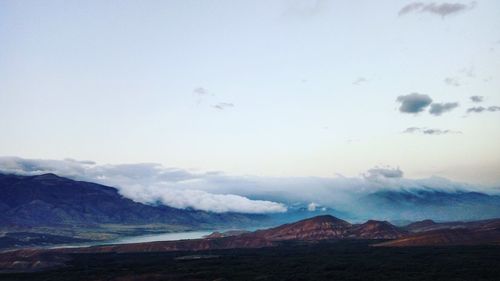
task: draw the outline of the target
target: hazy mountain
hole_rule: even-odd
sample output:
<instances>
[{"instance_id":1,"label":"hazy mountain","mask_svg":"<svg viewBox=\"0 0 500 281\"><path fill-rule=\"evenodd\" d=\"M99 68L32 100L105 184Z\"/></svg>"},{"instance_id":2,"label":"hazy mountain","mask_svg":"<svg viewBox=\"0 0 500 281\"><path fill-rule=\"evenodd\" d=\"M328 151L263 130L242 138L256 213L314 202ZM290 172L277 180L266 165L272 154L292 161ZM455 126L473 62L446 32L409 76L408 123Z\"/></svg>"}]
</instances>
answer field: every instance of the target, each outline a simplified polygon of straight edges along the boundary
<instances>
[{"instance_id":1,"label":"hazy mountain","mask_svg":"<svg viewBox=\"0 0 500 281\"><path fill-rule=\"evenodd\" d=\"M428 189L422 189L418 190L380 191L362 197L359 201L360 206L357 210L365 216L381 218L386 218L392 220L418 220L431 219L439 221L480 220L500 217L500 196L496 195L490 195L478 192L456 191L443 191Z\"/></svg>"}]
</instances>

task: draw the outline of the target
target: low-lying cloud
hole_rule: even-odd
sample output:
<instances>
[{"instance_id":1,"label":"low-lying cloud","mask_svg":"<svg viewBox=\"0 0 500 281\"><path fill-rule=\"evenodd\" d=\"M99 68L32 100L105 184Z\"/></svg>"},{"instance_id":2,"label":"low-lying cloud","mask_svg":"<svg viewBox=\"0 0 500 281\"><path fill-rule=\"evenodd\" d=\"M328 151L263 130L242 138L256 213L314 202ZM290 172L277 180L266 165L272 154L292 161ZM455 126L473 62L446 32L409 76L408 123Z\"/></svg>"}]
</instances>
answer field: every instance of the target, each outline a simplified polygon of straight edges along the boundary
<instances>
[{"instance_id":1,"label":"low-lying cloud","mask_svg":"<svg viewBox=\"0 0 500 281\"><path fill-rule=\"evenodd\" d=\"M364 178L370 179L391 178L402 178L403 176L403 171L398 167L399 168L383 167L378 167L370 169L364 174Z\"/></svg>"},{"instance_id":2,"label":"low-lying cloud","mask_svg":"<svg viewBox=\"0 0 500 281\"><path fill-rule=\"evenodd\" d=\"M405 113L415 114L423 111L432 103L432 99L428 95L416 93L410 93L412 94L398 96L396 100L397 102L401 103L399 110L400 112Z\"/></svg>"},{"instance_id":3,"label":"low-lying cloud","mask_svg":"<svg viewBox=\"0 0 500 281\"><path fill-rule=\"evenodd\" d=\"M444 17L450 15L459 13L468 10L475 8L476 2L473 2L468 5L459 3L444 3L438 4L434 2L427 3L421 2L413 2L400 9L399 13L400 16L412 13L427 13L437 15Z\"/></svg>"},{"instance_id":4,"label":"low-lying cloud","mask_svg":"<svg viewBox=\"0 0 500 281\"><path fill-rule=\"evenodd\" d=\"M94 182L116 187L122 195L135 201L148 204L160 203L177 208L189 208L220 213L225 212L254 213L268 213L283 212L287 210L283 204L264 200L251 200L243 196L225 193L216 194L194 188L186 188L186 186L196 186L196 182L202 182L216 175L216 173L193 173L182 169L172 168L166 168L159 164L152 163L107 165L99 165L90 161L78 161L70 159L58 160L25 159L14 157L0 157L0 172L24 175L37 175L47 173L54 173L58 175L75 179Z\"/></svg>"},{"instance_id":5,"label":"low-lying cloud","mask_svg":"<svg viewBox=\"0 0 500 281\"><path fill-rule=\"evenodd\" d=\"M434 177L422 179L406 179L401 169L384 166L371 169L357 177L344 177L340 175L332 178L308 177L275 177L233 176L218 172L207 172L201 173L175 168L169 168L153 163L114 165L101 165L91 162L71 160L48 160L26 159L14 157L0 157L0 172L24 175L37 175L45 173L53 173L69 178L94 182L116 187L123 196L142 203L153 204L159 203L178 208L188 208L216 212L267 213L284 212L295 203L301 203L305 206L313 202L316 210L318 206L346 212L354 212L353 208L361 197L380 191L391 190L404 190L471 191L478 191L496 193L500 191L480 186L454 182L443 178Z\"/></svg>"},{"instance_id":6,"label":"low-lying cloud","mask_svg":"<svg viewBox=\"0 0 500 281\"><path fill-rule=\"evenodd\" d=\"M429 111L430 114L437 116L439 116L446 112L448 112L459 106L460 105L456 102L451 102L453 103L435 103L431 104Z\"/></svg>"}]
</instances>

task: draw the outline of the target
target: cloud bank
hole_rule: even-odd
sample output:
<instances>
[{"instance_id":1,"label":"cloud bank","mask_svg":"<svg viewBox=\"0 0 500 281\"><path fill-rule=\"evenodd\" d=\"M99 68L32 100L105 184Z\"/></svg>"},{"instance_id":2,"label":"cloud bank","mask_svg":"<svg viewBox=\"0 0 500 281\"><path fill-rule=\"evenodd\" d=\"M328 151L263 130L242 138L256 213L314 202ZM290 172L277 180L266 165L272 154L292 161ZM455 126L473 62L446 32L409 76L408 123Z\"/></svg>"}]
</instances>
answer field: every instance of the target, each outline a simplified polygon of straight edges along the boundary
<instances>
[{"instance_id":1,"label":"cloud bank","mask_svg":"<svg viewBox=\"0 0 500 281\"><path fill-rule=\"evenodd\" d=\"M0 157L0 172L24 175L36 175L50 172L69 178L94 182L116 187L123 196L146 204L163 204L178 208L188 208L216 212L267 213L283 212L296 203L311 204L351 213L359 198L375 192L387 190L404 190L477 191L495 193L500 191L486 187L455 182L442 178L434 177L423 179L406 179L401 168L376 167L357 177L347 177L339 176L331 178L307 177L274 177L232 176L219 172L211 172L197 173L182 169L165 167L154 163L108 165L100 165L90 161L25 159L14 157Z\"/></svg>"},{"instance_id":2,"label":"cloud bank","mask_svg":"<svg viewBox=\"0 0 500 281\"><path fill-rule=\"evenodd\" d=\"M251 200L243 196L231 194L216 194L194 188L184 188L210 178L215 175L211 173L202 173L198 174L175 168L166 168L159 164L152 163L107 165L99 165L90 161L79 161L70 159L58 160L25 159L14 157L0 157L0 172L23 175L37 175L47 173L54 173L61 176L74 179L94 182L116 187L122 195L135 201L148 204L160 203L177 208L189 208L220 213L225 212L254 213L266 213L285 212L286 208L283 204L264 200Z\"/></svg>"}]
</instances>

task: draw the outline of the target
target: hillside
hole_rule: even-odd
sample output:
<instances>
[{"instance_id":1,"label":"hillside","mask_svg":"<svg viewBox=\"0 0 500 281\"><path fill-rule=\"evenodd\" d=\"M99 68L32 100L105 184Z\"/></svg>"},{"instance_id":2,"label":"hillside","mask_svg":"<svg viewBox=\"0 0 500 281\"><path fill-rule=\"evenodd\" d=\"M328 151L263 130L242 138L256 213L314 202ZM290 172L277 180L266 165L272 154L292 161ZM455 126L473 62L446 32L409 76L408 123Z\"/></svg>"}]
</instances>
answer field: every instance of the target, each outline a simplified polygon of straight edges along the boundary
<instances>
[{"instance_id":1,"label":"hillside","mask_svg":"<svg viewBox=\"0 0 500 281\"><path fill-rule=\"evenodd\" d=\"M93 183L73 180L61 177L54 174L45 174L37 176L0 175L0 227L79 226L89 226L103 224L132 224L136 225L157 224L165 224L197 227L205 224L216 225L240 225L255 222L265 216L231 213L220 214L201 211L177 209L162 205L152 206L136 202L121 196L115 188Z\"/></svg>"}]
</instances>

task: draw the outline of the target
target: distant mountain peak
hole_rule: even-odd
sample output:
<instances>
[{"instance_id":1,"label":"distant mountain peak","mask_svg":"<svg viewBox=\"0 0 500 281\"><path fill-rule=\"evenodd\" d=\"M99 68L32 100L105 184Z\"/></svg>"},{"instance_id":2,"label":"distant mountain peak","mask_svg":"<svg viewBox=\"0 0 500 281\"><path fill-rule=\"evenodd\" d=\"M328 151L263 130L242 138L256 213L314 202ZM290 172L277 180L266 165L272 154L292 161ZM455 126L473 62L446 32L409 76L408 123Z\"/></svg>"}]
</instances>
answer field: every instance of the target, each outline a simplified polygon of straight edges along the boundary
<instances>
[{"instance_id":1,"label":"distant mountain peak","mask_svg":"<svg viewBox=\"0 0 500 281\"><path fill-rule=\"evenodd\" d=\"M47 173L43 174L34 176L35 179L40 180L44 180L59 179L63 179L63 178L53 173Z\"/></svg>"},{"instance_id":2,"label":"distant mountain peak","mask_svg":"<svg viewBox=\"0 0 500 281\"><path fill-rule=\"evenodd\" d=\"M386 221L370 220L362 224L356 225L350 230L349 235L351 237L363 238L368 239L393 239L400 238L406 235L407 231L399 228Z\"/></svg>"},{"instance_id":3,"label":"distant mountain peak","mask_svg":"<svg viewBox=\"0 0 500 281\"><path fill-rule=\"evenodd\" d=\"M350 225L350 223L344 220L343 220L331 215L319 215L321 216L317 216L299 221L293 224L305 223L309 222L316 223L322 223L341 224L345 224Z\"/></svg>"}]
</instances>

